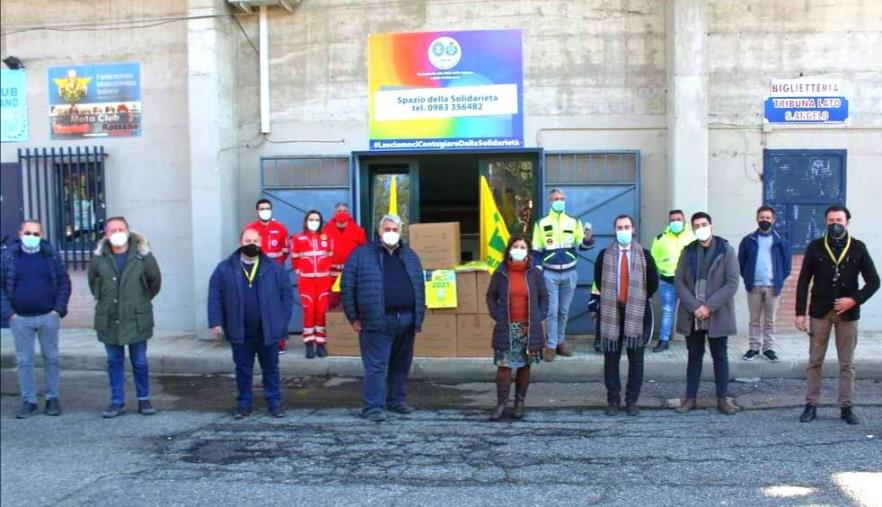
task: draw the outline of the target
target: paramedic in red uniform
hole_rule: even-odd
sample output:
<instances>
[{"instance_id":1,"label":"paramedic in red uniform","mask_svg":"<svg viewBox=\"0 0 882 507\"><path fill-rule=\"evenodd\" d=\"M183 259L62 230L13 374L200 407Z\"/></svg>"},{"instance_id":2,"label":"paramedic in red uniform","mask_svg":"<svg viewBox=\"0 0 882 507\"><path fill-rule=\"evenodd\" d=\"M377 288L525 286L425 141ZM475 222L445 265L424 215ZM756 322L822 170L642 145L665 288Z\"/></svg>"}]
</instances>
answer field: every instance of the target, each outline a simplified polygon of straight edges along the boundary
<instances>
[{"instance_id":1,"label":"paramedic in red uniform","mask_svg":"<svg viewBox=\"0 0 882 507\"><path fill-rule=\"evenodd\" d=\"M283 267L289 254L289 247L288 242L289 234L287 229L282 222L275 220L272 216L272 204L268 199L262 198L256 202L256 208L259 219L247 225L244 229L253 229L257 231L261 238L261 249L263 253ZM286 347L286 340L283 339L279 341L279 354L284 354Z\"/></svg>"},{"instance_id":2,"label":"paramedic in red uniform","mask_svg":"<svg viewBox=\"0 0 882 507\"><path fill-rule=\"evenodd\" d=\"M360 227L350 215L348 203L340 202L335 207L335 213L329 223L323 227L323 232L333 241L334 247L331 269L331 275L335 280L342 273L344 264L354 250L367 242L364 229ZM331 292L329 303L331 309L338 307L340 303L340 292Z\"/></svg>"},{"instance_id":3,"label":"paramedic in red uniform","mask_svg":"<svg viewBox=\"0 0 882 507\"><path fill-rule=\"evenodd\" d=\"M333 241L321 230L323 220L319 211L311 210L305 214L304 231L291 237L291 251L292 265L299 277L298 286L303 312L303 339L308 359L327 356L325 319L328 306L328 299L334 279L331 275L331 261L334 249Z\"/></svg>"}]
</instances>

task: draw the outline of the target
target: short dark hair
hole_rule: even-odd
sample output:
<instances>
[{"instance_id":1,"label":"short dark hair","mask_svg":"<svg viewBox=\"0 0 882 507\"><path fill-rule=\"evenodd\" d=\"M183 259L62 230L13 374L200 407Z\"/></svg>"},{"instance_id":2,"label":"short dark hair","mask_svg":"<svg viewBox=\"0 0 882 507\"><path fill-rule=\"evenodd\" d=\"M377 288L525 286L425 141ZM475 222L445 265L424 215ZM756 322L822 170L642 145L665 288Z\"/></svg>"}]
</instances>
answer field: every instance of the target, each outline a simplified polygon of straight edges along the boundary
<instances>
[{"instance_id":1,"label":"short dark hair","mask_svg":"<svg viewBox=\"0 0 882 507\"><path fill-rule=\"evenodd\" d=\"M710 224L713 224L711 216L707 213L702 211L694 213L691 217L690 222L692 225L697 219L701 219L703 218L707 219Z\"/></svg>"},{"instance_id":2,"label":"short dark hair","mask_svg":"<svg viewBox=\"0 0 882 507\"><path fill-rule=\"evenodd\" d=\"M682 215L685 219L685 214L683 210L681 209L673 209L668 212L668 216L670 217L672 215L677 214Z\"/></svg>"},{"instance_id":3,"label":"short dark hair","mask_svg":"<svg viewBox=\"0 0 882 507\"><path fill-rule=\"evenodd\" d=\"M613 226L615 227L616 224L619 220L627 218L631 224L632 228L635 226L633 217L632 217L628 214L620 214L614 219Z\"/></svg>"},{"instance_id":4,"label":"short dark hair","mask_svg":"<svg viewBox=\"0 0 882 507\"><path fill-rule=\"evenodd\" d=\"M847 207L838 205L831 205L826 209L825 214L825 218L832 212L845 212L847 220L851 220L851 216L850 212Z\"/></svg>"},{"instance_id":5,"label":"short dark hair","mask_svg":"<svg viewBox=\"0 0 882 507\"><path fill-rule=\"evenodd\" d=\"M510 236L509 240L504 252L503 257L503 261L509 258L510 251L514 243L520 241L525 241L527 245L528 255L528 260L531 258L530 253L532 249L531 242L530 238L524 234L516 233Z\"/></svg>"},{"instance_id":6,"label":"short dark hair","mask_svg":"<svg viewBox=\"0 0 882 507\"><path fill-rule=\"evenodd\" d=\"M303 220L303 230L308 231L307 224L309 216L313 214L317 214L319 218L319 229L315 232L320 232L324 225L324 220L322 215L320 211L312 209L305 213Z\"/></svg>"},{"instance_id":7,"label":"short dark hair","mask_svg":"<svg viewBox=\"0 0 882 507\"><path fill-rule=\"evenodd\" d=\"M108 218L105 221L105 227L107 226L106 225L113 221L120 221L125 224L127 230L128 229L130 228L129 224L125 218L124 216L113 216Z\"/></svg>"},{"instance_id":8,"label":"short dark hair","mask_svg":"<svg viewBox=\"0 0 882 507\"><path fill-rule=\"evenodd\" d=\"M271 208L273 207L272 203L269 199L263 198L261 198L256 202L255 209L259 209L260 205L263 204L269 204Z\"/></svg>"},{"instance_id":9,"label":"short dark hair","mask_svg":"<svg viewBox=\"0 0 882 507\"><path fill-rule=\"evenodd\" d=\"M757 209L756 214L758 215L762 212L763 212L767 211L772 213L773 217L775 217L776 213L775 209L770 206L766 205L762 205Z\"/></svg>"}]
</instances>

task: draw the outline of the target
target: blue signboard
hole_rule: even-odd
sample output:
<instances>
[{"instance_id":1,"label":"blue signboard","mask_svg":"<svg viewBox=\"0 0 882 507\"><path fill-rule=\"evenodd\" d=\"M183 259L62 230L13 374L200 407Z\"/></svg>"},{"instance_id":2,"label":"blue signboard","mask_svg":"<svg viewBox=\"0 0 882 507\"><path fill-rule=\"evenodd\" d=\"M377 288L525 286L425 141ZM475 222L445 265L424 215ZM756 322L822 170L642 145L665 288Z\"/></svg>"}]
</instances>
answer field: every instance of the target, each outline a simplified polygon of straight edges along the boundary
<instances>
[{"instance_id":1,"label":"blue signboard","mask_svg":"<svg viewBox=\"0 0 882 507\"><path fill-rule=\"evenodd\" d=\"M9 70L3 69L0 75L0 120L0 132L2 132L2 142L22 142L28 140L28 119L27 96L26 78L24 70Z\"/></svg>"},{"instance_id":2,"label":"blue signboard","mask_svg":"<svg viewBox=\"0 0 882 507\"><path fill-rule=\"evenodd\" d=\"M48 71L48 92L50 112L50 128L52 139L74 139L88 137L121 137L140 136L142 129L142 113L140 91L140 63L118 63L112 64L77 65L50 67Z\"/></svg>"},{"instance_id":3,"label":"blue signboard","mask_svg":"<svg viewBox=\"0 0 882 507\"><path fill-rule=\"evenodd\" d=\"M765 100L764 109L765 120L770 123L800 124L805 123L840 123L846 121L848 117L848 100L844 97L797 97L784 96L780 97L769 97Z\"/></svg>"}]
</instances>

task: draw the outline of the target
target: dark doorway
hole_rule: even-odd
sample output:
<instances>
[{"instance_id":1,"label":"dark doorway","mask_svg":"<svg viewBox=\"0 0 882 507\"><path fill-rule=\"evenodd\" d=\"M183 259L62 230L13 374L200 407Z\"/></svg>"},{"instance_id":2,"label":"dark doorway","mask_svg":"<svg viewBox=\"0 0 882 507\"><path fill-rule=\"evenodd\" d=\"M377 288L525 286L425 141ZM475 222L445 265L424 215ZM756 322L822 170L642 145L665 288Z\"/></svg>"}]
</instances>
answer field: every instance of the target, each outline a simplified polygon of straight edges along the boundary
<instances>
[{"instance_id":1,"label":"dark doorway","mask_svg":"<svg viewBox=\"0 0 882 507\"><path fill-rule=\"evenodd\" d=\"M18 163L1 163L0 168L0 180L2 184L0 188L0 243L7 246L7 241L11 242L17 235L18 227L24 217L24 208L22 192L22 174Z\"/></svg>"}]
</instances>

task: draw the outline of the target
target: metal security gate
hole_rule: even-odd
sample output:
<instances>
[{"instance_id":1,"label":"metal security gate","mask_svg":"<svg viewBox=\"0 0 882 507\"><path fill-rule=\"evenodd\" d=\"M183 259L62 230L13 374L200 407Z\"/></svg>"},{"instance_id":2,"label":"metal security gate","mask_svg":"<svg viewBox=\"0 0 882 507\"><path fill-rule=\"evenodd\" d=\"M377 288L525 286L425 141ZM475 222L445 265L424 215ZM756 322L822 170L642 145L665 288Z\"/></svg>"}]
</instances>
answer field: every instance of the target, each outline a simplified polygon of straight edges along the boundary
<instances>
[{"instance_id":1,"label":"metal security gate","mask_svg":"<svg viewBox=\"0 0 882 507\"><path fill-rule=\"evenodd\" d=\"M351 187L352 177L349 157L273 157L261 159L261 197L270 200L273 204L273 214L275 219L283 223L291 235L302 232L305 215L309 210L315 209L321 213L326 222L332 214L334 206L340 202L347 202L354 214ZM297 294L295 294L294 309L289 331L302 332L302 308ZM290 272L291 279L296 291L298 281L288 261L286 267Z\"/></svg>"},{"instance_id":2,"label":"metal security gate","mask_svg":"<svg viewBox=\"0 0 882 507\"><path fill-rule=\"evenodd\" d=\"M639 151L620 151L616 152L546 152L544 168L545 172L544 193L542 200L542 217L548 212L548 193L553 187L565 191L567 198L566 213L581 220L593 224L595 247L588 252L579 252L577 289L569 312L568 334L588 334L594 332L594 323L586 310L593 278L594 265L598 253L614 240L613 219L620 214L628 214L634 217L638 231L640 222L639 163Z\"/></svg>"},{"instance_id":3,"label":"metal security gate","mask_svg":"<svg viewBox=\"0 0 882 507\"><path fill-rule=\"evenodd\" d=\"M94 246L103 233L104 222L106 218L104 162L107 155L102 147L63 147L65 148L18 149L18 158L21 171L24 217L38 220L43 224L44 235L58 250L68 265L75 269L85 269L91 257Z\"/></svg>"}]
</instances>

